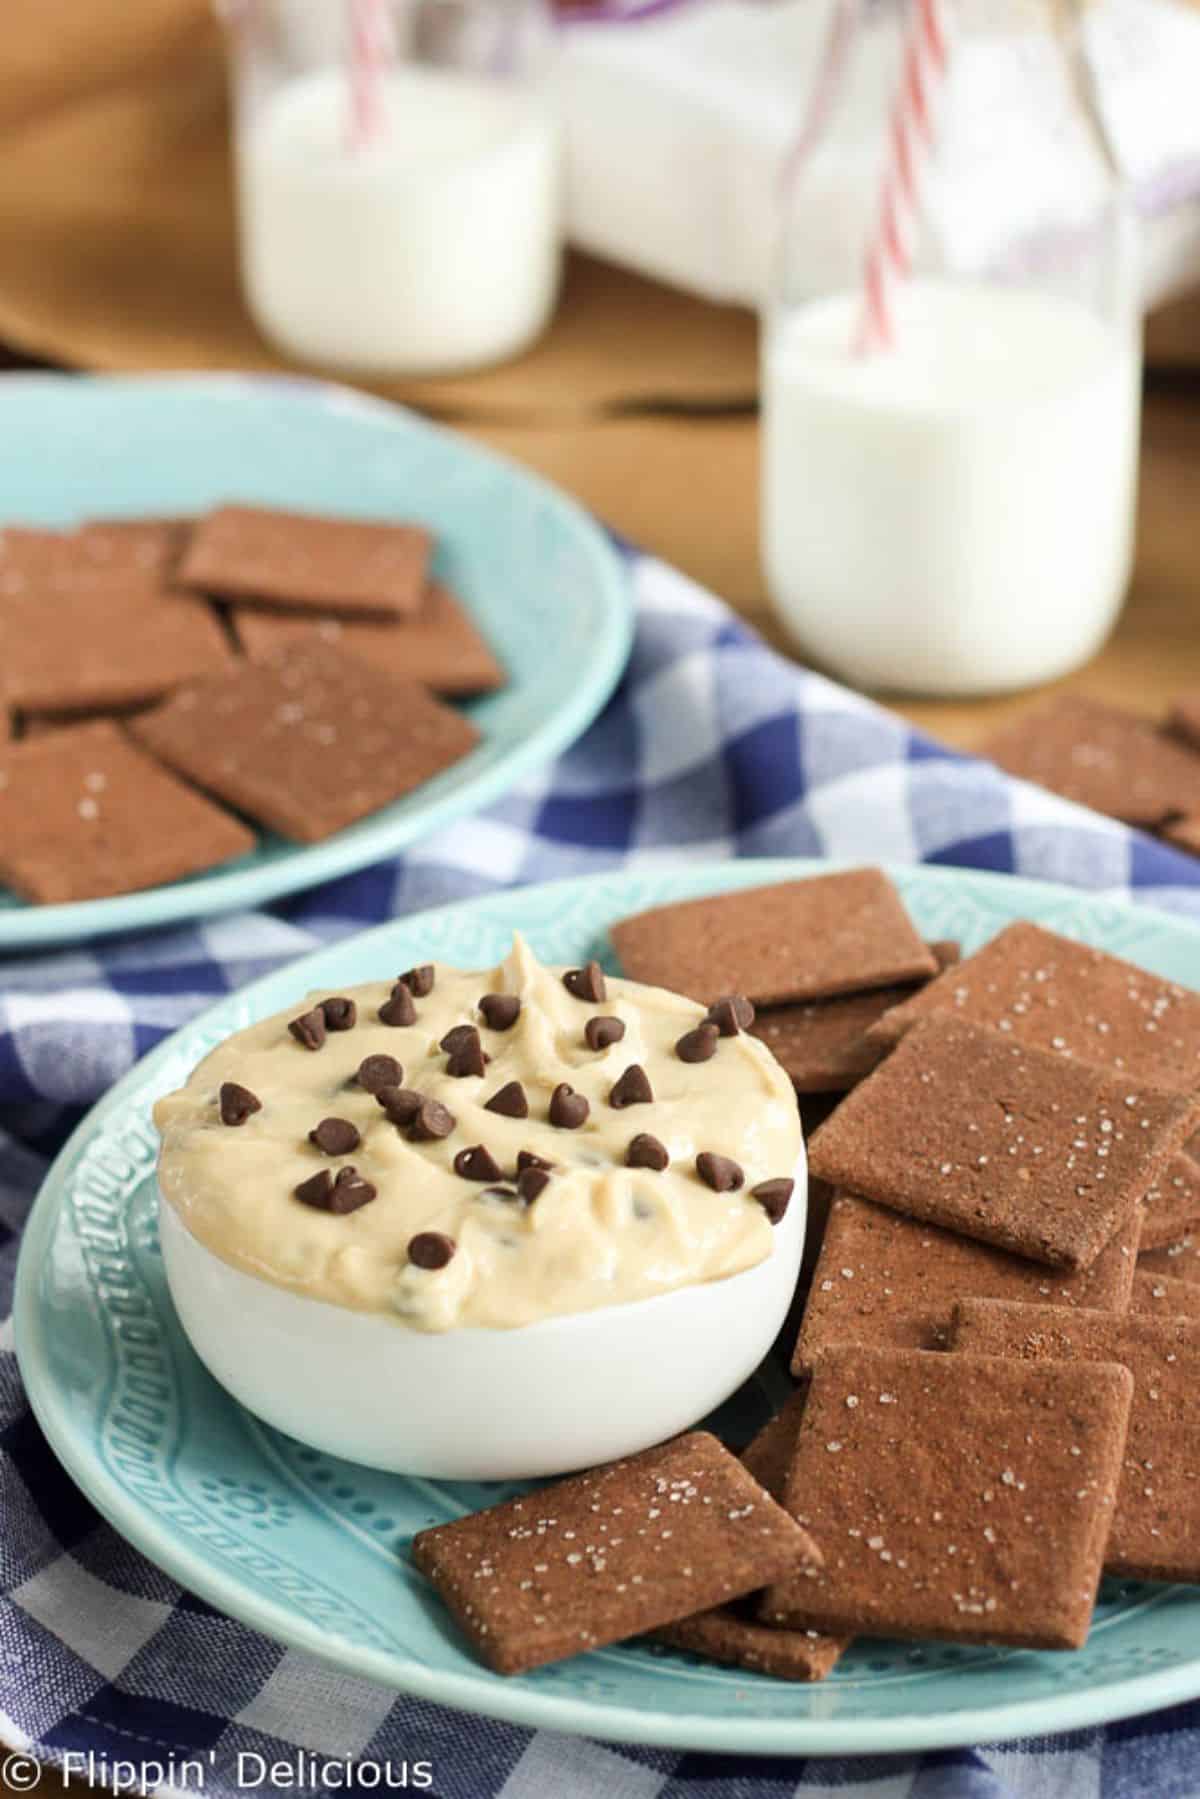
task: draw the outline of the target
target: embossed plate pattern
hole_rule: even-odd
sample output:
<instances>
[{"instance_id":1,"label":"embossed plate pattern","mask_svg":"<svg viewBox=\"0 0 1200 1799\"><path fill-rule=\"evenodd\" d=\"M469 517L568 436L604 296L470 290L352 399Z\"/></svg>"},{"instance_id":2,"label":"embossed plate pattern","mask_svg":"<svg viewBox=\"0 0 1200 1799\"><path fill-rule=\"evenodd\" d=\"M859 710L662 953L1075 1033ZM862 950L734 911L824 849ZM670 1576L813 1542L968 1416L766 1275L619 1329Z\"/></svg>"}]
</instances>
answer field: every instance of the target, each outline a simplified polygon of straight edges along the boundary
<instances>
[{"instance_id":1,"label":"embossed plate pattern","mask_svg":"<svg viewBox=\"0 0 1200 1799\"><path fill-rule=\"evenodd\" d=\"M610 1738L745 1753L871 1753L986 1740L1081 1726L1200 1694L1200 1589L1106 1586L1087 1648L1073 1656L881 1642L856 1645L826 1684L810 1689L706 1665L664 1649L639 1646L606 1650L511 1681L487 1674L469 1657L404 1552L413 1532L516 1490L399 1479L329 1460L256 1423L214 1384L182 1338L166 1292L156 1241L150 1108L221 1037L317 985L338 986L431 957L470 967L499 959L516 925L545 959L573 963L605 950L607 925L627 911L712 890L818 871L820 864L735 863L652 874L626 873L495 895L389 924L316 953L224 1001L152 1053L97 1106L60 1155L37 1202L22 1248L16 1295L17 1351L34 1408L58 1455L98 1508L141 1550L217 1606L274 1636L357 1672L446 1703L528 1724ZM1028 917L1200 987L1200 931L1158 914L1031 882L950 870L894 870L917 923L927 937L958 936L969 951L1014 917ZM768 1370L731 1402L726 1421L750 1429L764 1416L778 1374Z\"/></svg>"},{"instance_id":2,"label":"embossed plate pattern","mask_svg":"<svg viewBox=\"0 0 1200 1799\"><path fill-rule=\"evenodd\" d=\"M632 635L632 602L620 560L595 523L567 496L496 455L391 405L336 387L309 382L228 376L82 378L33 375L5 377L5 431L0 441L1 518L56 525L91 516L190 513L232 497L275 506L423 520L438 537L436 570L460 592L510 674L508 686L468 707L483 739L466 759L406 796L317 845L300 847L266 833L253 852L224 867L145 892L56 906L27 906L0 885L0 950L132 930L265 902L376 862L468 812L476 812L575 740L599 713L625 667Z\"/></svg>"}]
</instances>

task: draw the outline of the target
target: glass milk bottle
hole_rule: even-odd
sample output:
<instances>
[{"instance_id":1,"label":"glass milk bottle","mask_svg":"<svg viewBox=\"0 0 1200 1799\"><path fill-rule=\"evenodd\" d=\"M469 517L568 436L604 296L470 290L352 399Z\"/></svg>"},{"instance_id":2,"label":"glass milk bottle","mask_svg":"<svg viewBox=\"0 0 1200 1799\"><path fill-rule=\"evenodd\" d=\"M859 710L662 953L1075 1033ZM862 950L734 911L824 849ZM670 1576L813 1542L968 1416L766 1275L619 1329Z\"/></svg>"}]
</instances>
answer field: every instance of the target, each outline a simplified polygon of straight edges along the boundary
<instances>
[{"instance_id":1,"label":"glass milk bottle","mask_svg":"<svg viewBox=\"0 0 1200 1799\"><path fill-rule=\"evenodd\" d=\"M1079 10L1072 0L834 0L824 60L781 182L784 214L775 285L763 329L763 553L772 600L802 652L862 688L959 695L999 692L1053 679L1087 660L1107 637L1120 608L1130 572L1139 431L1140 344L1132 218L1083 53Z\"/></svg>"},{"instance_id":2,"label":"glass milk bottle","mask_svg":"<svg viewBox=\"0 0 1200 1799\"><path fill-rule=\"evenodd\" d=\"M561 250L561 150L559 128L541 80L551 42L551 22L540 0L219 0L229 33L234 90L236 175L243 286L251 312L264 334L295 358L353 372L399 375L454 373L510 357L526 347L545 326L557 295Z\"/></svg>"}]
</instances>

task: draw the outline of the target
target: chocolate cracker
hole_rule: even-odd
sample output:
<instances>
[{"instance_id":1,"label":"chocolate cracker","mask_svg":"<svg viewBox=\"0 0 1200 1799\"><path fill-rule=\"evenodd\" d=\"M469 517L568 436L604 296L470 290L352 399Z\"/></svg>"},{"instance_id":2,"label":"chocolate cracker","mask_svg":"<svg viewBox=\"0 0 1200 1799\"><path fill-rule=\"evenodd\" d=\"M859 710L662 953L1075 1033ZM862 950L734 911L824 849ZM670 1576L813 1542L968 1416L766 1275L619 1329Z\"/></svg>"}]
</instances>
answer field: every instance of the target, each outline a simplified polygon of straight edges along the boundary
<instances>
[{"instance_id":1,"label":"chocolate cracker","mask_svg":"<svg viewBox=\"0 0 1200 1799\"><path fill-rule=\"evenodd\" d=\"M251 832L134 747L113 723L99 722L60 731L7 747L0 755L0 880L36 903L59 903L104 897L164 884L240 856L255 846Z\"/></svg>"},{"instance_id":2,"label":"chocolate cracker","mask_svg":"<svg viewBox=\"0 0 1200 1799\"><path fill-rule=\"evenodd\" d=\"M480 738L475 726L420 687L374 671L345 651L294 644L266 663L240 664L227 675L188 684L162 706L130 722L131 734L161 759L232 806L294 841L316 842L398 798L465 756Z\"/></svg>"},{"instance_id":3,"label":"chocolate cracker","mask_svg":"<svg viewBox=\"0 0 1200 1799\"><path fill-rule=\"evenodd\" d=\"M1134 1385L1122 1471L1103 1564L1108 1573L1142 1580L1200 1581L1200 1483L1197 1479L1196 1451L1200 1438L1200 1321L1178 1317L1149 1317L1135 1311L1122 1316L1082 1310L1068 1316L1039 1307L968 1299L956 1310L954 1353L1015 1358L1023 1365L1118 1363L1130 1372ZM1073 1421L1063 1420L1068 1439L1075 1443Z\"/></svg>"},{"instance_id":4,"label":"chocolate cracker","mask_svg":"<svg viewBox=\"0 0 1200 1799\"><path fill-rule=\"evenodd\" d=\"M419 610L425 591L431 540L428 531L412 525L372 522L242 506L224 506L198 520L175 577L182 586L248 603L313 608L324 613L411 615Z\"/></svg>"},{"instance_id":5,"label":"chocolate cracker","mask_svg":"<svg viewBox=\"0 0 1200 1799\"><path fill-rule=\"evenodd\" d=\"M759 1013L751 1026L751 1032L768 1046L789 1076L798 1093L839 1092L849 1089L881 1062L887 1047L868 1037L869 1028L920 989L905 985L883 987L860 993L799 1005L774 1007ZM958 945L948 941L927 946L942 970L957 961Z\"/></svg>"},{"instance_id":6,"label":"chocolate cracker","mask_svg":"<svg viewBox=\"0 0 1200 1799\"><path fill-rule=\"evenodd\" d=\"M736 1607L721 1607L662 1628L654 1634L660 1642L708 1660L785 1680L812 1682L824 1680L841 1657L849 1639L820 1632L813 1628L774 1628L741 1615Z\"/></svg>"},{"instance_id":7,"label":"chocolate cracker","mask_svg":"<svg viewBox=\"0 0 1200 1799\"><path fill-rule=\"evenodd\" d=\"M5 694L8 704L19 713L77 713L128 709L157 699L190 678L234 665L234 654L219 623L209 607L176 601L158 587L151 573L131 578L118 567L97 571L89 565L69 578L64 571L51 591L35 589L3 601Z\"/></svg>"},{"instance_id":8,"label":"chocolate cracker","mask_svg":"<svg viewBox=\"0 0 1200 1799\"><path fill-rule=\"evenodd\" d=\"M1174 846L1190 854L1200 856L1200 813L1191 816L1171 821L1162 828L1162 836Z\"/></svg>"},{"instance_id":9,"label":"chocolate cracker","mask_svg":"<svg viewBox=\"0 0 1200 1799\"><path fill-rule=\"evenodd\" d=\"M1200 749L1200 690L1193 690L1176 697L1170 708L1167 722L1168 730L1191 748Z\"/></svg>"},{"instance_id":10,"label":"chocolate cracker","mask_svg":"<svg viewBox=\"0 0 1200 1799\"><path fill-rule=\"evenodd\" d=\"M166 584L177 564L192 530L192 520L175 517L143 518L103 519L85 524L77 533L77 541L84 555L98 567L131 575L142 575Z\"/></svg>"},{"instance_id":11,"label":"chocolate cracker","mask_svg":"<svg viewBox=\"0 0 1200 1799\"><path fill-rule=\"evenodd\" d=\"M1072 1059L1112 1068L1134 1079L1181 1090L1200 1089L1200 994L1147 972L1119 958L1025 921L1008 926L981 950L910 997L867 1030L870 1041L889 1048L918 1020L934 1013L950 1013L996 1029L1012 1039Z\"/></svg>"},{"instance_id":12,"label":"chocolate cracker","mask_svg":"<svg viewBox=\"0 0 1200 1799\"><path fill-rule=\"evenodd\" d=\"M916 1024L882 1065L847 1096L811 1141L809 1160L812 1173L851 1193L1052 1266L1086 1267L1115 1234L1194 1126L1197 1099L1140 1086L1122 1076L1017 1043L960 1018L936 1015Z\"/></svg>"},{"instance_id":13,"label":"chocolate cracker","mask_svg":"<svg viewBox=\"0 0 1200 1799\"><path fill-rule=\"evenodd\" d=\"M1200 1318L1200 1285L1139 1267L1136 1271L1128 1309L1132 1312L1164 1317L1187 1316Z\"/></svg>"},{"instance_id":14,"label":"chocolate cracker","mask_svg":"<svg viewBox=\"0 0 1200 1799\"><path fill-rule=\"evenodd\" d=\"M373 667L416 681L445 696L464 697L493 691L505 685L506 673L465 609L441 582L430 581L418 609L411 617L391 620L319 618L240 606L234 609L235 630L246 655L254 661L269 656L282 645L293 640L336 645L369 661Z\"/></svg>"},{"instance_id":15,"label":"chocolate cracker","mask_svg":"<svg viewBox=\"0 0 1200 1799\"><path fill-rule=\"evenodd\" d=\"M626 976L676 991L707 1005L728 993L744 994L757 1005L817 999L924 978L937 972L936 961L915 930L892 883L880 870L868 868L771 886L738 891L654 909L620 921L611 929L612 940Z\"/></svg>"},{"instance_id":16,"label":"chocolate cracker","mask_svg":"<svg viewBox=\"0 0 1200 1799\"><path fill-rule=\"evenodd\" d=\"M745 1467L778 1504L784 1504L788 1477L807 1394L806 1387L792 1391L779 1410L765 1424L741 1453L741 1459Z\"/></svg>"},{"instance_id":17,"label":"chocolate cracker","mask_svg":"<svg viewBox=\"0 0 1200 1799\"><path fill-rule=\"evenodd\" d=\"M1135 1208L1089 1267L1076 1271L1058 1270L845 1194L837 1197L831 1210L793 1358L793 1373L803 1374L823 1349L838 1344L931 1350L948 1347L955 1301L964 1296L1022 1300L1056 1306L1125 1310L1134 1278L1140 1218Z\"/></svg>"},{"instance_id":18,"label":"chocolate cracker","mask_svg":"<svg viewBox=\"0 0 1200 1799\"><path fill-rule=\"evenodd\" d=\"M787 1486L787 1505L823 1547L824 1567L811 1566L769 1590L763 1601L763 1621L787 1623L798 1614L809 1628L877 1636L932 1637L1053 1649L1078 1648L1086 1638L1117 1492L1133 1383L1127 1368L1104 1363L1024 1362L995 1357L845 1347L826 1350L815 1363Z\"/></svg>"},{"instance_id":19,"label":"chocolate cracker","mask_svg":"<svg viewBox=\"0 0 1200 1799\"><path fill-rule=\"evenodd\" d=\"M1200 1284L1200 1231L1187 1233L1174 1243L1139 1254L1137 1268L1190 1283Z\"/></svg>"},{"instance_id":20,"label":"chocolate cracker","mask_svg":"<svg viewBox=\"0 0 1200 1799\"><path fill-rule=\"evenodd\" d=\"M1128 824L1154 830L1173 818L1200 812L1200 758L1174 740L1151 720L1077 695L1063 695L1025 714L984 741L979 751L1008 772Z\"/></svg>"},{"instance_id":21,"label":"chocolate cracker","mask_svg":"<svg viewBox=\"0 0 1200 1799\"><path fill-rule=\"evenodd\" d=\"M1143 1198L1143 1211L1139 1249L1145 1251L1165 1247L1183 1238L1195 1226L1200 1228L1200 1164L1185 1152L1181 1152L1170 1161Z\"/></svg>"},{"instance_id":22,"label":"chocolate cracker","mask_svg":"<svg viewBox=\"0 0 1200 1799\"><path fill-rule=\"evenodd\" d=\"M810 1539L712 1435L695 1431L631 1457L416 1535L412 1544L413 1561L431 1578L478 1654L499 1673L512 1674L651 1630L746 1593L818 1556Z\"/></svg>"},{"instance_id":23,"label":"chocolate cracker","mask_svg":"<svg viewBox=\"0 0 1200 1799\"><path fill-rule=\"evenodd\" d=\"M765 1625L757 1619L758 1601L753 1597L701 1613L656 1632L659 1640L709 1659L776 1675L784 1679L821 1680L829 1673L851 1640L846 1636L832 1636L804 1626L785 1628ZM800 1390L792 1393L779 1411L767 1422L741 1454L742 1463L777 1504L782 1502L807 1392Z\"/></svg>"}]
</instances>

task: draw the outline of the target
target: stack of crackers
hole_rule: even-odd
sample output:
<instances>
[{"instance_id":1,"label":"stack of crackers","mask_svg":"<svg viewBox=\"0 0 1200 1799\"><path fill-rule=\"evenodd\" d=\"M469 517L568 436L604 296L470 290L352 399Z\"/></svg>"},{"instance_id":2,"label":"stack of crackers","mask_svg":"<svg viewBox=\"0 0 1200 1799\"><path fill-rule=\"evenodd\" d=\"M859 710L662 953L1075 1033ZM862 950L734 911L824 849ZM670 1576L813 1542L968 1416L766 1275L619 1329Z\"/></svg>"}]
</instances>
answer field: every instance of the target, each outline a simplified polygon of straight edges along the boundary
<instances>
[{"instance_id":1,"label":"stack of crackers","mask_svg":"<svg viewBox=\"0 0 1200 1799\"><path fill-rule=\"evenodd\" d=\"M1159 835L1177 847L1200 856L1200 691L1180 695L1161 722L1077 695L1063 695L1008 724L981 745L981 752L1008 772L1134 827Z\"/></svg>"},{"instance_id":2,"label":"stack of crackers","mask_svg":"<svg viewBox=\"0 0 1200 1799\"><path fill-rule=\"evenodd\" d=\"M861 870L666 907L619 922L611 936L625 973L703 1001L738 990L759 1008L751 1028L773 1047L797 1085L802 1111L819 1118L809 1146L814 1191L812 1280L798 1296L791 1398L740 1456L703 1432L417 1536L413 1550L480 1656L507 1673L636 1634L778 1678L820 1680L859 1634L1071 1650L1085 1642L1102 1573L1170 1581L1200 1581L1200 1167L1184 1148L1200 1123L1200 995L1033 924L1015 924L956 966L951 945L924 945L883 873Z\"/></svg>"},{"instance_id":3,"label":"stack of crackers","mask_svg":"<svg viewBox=\"0 0 1200 1799\"><path fill-rule=\"evenodd\" d=\"M0 616L4 646L0 699L0 879L34 903L88 899L156 885L223 863L254 848L256 826L305 844L318 841L408 792L466 755L479 740L476 726L444 700L486 693L503 684L504 673L462 606L428 571L433 542L424 528L224 506L198 520L97 521L64 533L11 526L0 535Z\"/></svg>"}]
</instances>

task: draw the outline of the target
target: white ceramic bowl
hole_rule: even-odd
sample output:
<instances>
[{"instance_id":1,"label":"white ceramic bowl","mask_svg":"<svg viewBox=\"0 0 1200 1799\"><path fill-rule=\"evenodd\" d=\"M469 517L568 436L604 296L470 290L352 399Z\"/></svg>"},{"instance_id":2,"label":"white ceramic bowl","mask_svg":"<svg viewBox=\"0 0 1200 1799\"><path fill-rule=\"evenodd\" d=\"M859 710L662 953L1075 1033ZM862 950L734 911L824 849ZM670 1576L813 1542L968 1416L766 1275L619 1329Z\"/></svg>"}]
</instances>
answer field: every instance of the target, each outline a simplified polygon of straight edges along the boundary
<instances>
[{"instance_id":1,"label":"white ceramic bowl","mask_svg":"<svg viewBox=\"0 0 1200 1799\"><path fill-rule=\"evenodd\" d=\"M633 1453L693 1425L736 1390L762 1360L784 1320L795 1289L803 1247L807 1206L806 1158L801 1148L792 1199L767 1260L737 1275L618 1306L550 1319L510 1330L463 1328L435 1334L413 1330L399 1321L295 1294L229 1265L195 1240L169 1202L159 1205L160 1235L169 1287L184 1330L210 1372L236 1399L269 1424L326 1453L392 1472L448 1479L514 1479L561 1473Z\"/></svg>"}]
</instances>

